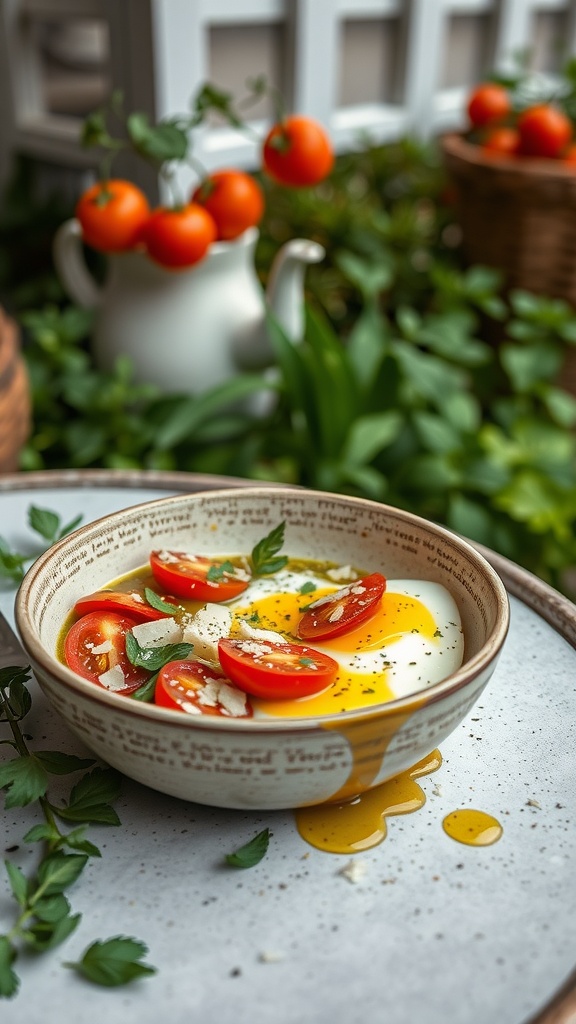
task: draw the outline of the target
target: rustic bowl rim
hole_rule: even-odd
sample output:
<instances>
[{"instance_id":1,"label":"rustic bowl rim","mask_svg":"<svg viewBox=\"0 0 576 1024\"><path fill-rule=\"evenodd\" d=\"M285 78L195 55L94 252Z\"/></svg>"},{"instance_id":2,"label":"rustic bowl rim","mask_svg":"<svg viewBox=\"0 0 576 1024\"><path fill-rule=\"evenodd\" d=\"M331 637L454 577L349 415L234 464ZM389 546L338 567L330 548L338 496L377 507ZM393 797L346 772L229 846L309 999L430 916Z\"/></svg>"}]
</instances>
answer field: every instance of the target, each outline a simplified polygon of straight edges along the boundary
<instances>
[{"instance_id":1,"label":"rustic bowl rim","mask_svg":"<svg viewBox=\"0 0 576 1024\"><path fill-rule=\"evenodd\" d=\"M67 535L40 555L27 572L18 590L15 601L15 621L26 651L42 677L43 672L73 694L126 716L204 732L258 734L286 732L311 732L331 727L338 722L349 724L410 713L423 706L435 703L464 687L488 667L498 657L507 635L510 622L509 600L505 586L498 573L487 560L469 541L445 527L409 511L370 499L331 492L269 484L256 486L234 489L224 488L166 496L135 504L97 518ZM133 700L97 687L76 674L46 650L33 627L28 605L35 582L49 564L72 543L108 522L118 523L150 508L201 501L207 498L234 500L280 497L284 499L292 492L312 498L335 501L361 508L374 509L417 527L426 527L448 542L456 545L488 582L497 604L494 628L478 652L464 662L460 668L432 686L384 703L364 708L305 718L285 717L274 719L216 719L212 716L183 716L179 711Z\"/></svg>"}]
</instances>

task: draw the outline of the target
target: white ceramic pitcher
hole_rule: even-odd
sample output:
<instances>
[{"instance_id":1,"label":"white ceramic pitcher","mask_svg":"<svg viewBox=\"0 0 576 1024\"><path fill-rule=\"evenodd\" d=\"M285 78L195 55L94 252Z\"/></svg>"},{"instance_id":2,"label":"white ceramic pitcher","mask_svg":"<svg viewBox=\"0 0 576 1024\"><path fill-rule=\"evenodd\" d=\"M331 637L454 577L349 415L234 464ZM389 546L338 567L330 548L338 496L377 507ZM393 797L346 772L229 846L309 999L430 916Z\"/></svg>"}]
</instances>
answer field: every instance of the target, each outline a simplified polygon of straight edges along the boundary
<instances>
[{"instance_id":1,"label":"white ceramic pitcher","mask_svg":"<svg viewBox=\"0 0 576 1024\"><path fill-rule=\"evenodd\" d=\"M291 340L298 341L303 331L303 280L305 265L320 261L326 253L321 245L305 239L290 240L278 253L271 270L266 298L254 270L254 252L259 232L253 227L235 241L214 243L205 259L189 269L175 271L161 268L139 250L109 255L107 276L103 287L96 282L85 263L80 223L74 218L61 225L54 238L54 259L58 275L70 298L81 307L97 310L92 342L94 359L99 369L110 370L120 355L131 357L136 381L155 383L162 391L199 393L224 382L240 371L263 367L273 361L264 319L266 300Z\"/></svg>"}]
</instances>

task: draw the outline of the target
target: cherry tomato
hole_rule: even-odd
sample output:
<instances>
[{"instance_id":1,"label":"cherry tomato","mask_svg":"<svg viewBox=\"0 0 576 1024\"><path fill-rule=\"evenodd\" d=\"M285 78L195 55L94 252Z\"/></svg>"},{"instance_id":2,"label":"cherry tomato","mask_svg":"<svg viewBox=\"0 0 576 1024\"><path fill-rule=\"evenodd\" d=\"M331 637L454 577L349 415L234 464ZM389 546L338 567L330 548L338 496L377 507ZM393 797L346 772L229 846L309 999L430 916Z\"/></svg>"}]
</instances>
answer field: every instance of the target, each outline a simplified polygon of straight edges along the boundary
<instances>
[{"instance_id":1,"label":"cherry tomato","mask_svg":"<svg viewBox=\"0 0 576 1024\"><path fill-rule=\"evenodd\" d=\"M572 124L570 120L563 112L548 104L541 104L523 111L518 120L518 129L520 137L520 154L528 156L551 158L559 158L571 141L572 135Z\"/></svg>"},{"instance_id":2,"label":"cherry tomato","mask_svg":"<svg viewBox=\"0 0 576 1024\"><path fill-rule=\"evenodd\" d=\"M471 125L475 127L481 127L491 122L504 119L510 113L511 107L510 97L505 87L496 83L482 83L473 90L468 99L467 112Z\"/></svg>"},{"instance_id":3,"label":"cherry tomato","mask_svg":"<svg viewBox=\"0 0 576 1024\"><path fill-rule=\"evenodd\" d=\"M148 200L142 191L130 182L120 179L113 179L106 181L98 182L83 193L76 206L75 215L81 225L84 242L95 249L107 252L121 251L133 248L139 240L140 232L150 214Z\"/></svg>"},{"instance_id":4,"label":"cherry tomato","mask_svg":"<svg viewBox=\"0 0 576 1024\"><path fill-rule=\"evenodd\" d=\"M248 640L226 639L220 639L218 646L219 658L223 670L238 687L253 696L268 699L292 699L317 693L326 688L334 681L339 667L337 662L327 655L308 647L290 643L285 644Z\"/></svg>"},{"instance_id":5,"label":"cherry tomato","mask_svg":"<svg viewBox=\"0 0 576 1024\"><path fill-rule=\"evenodd\" d=\"M210 246L217 239L217 230L215 222L207 210L197 203L192 202L182 207L172 208L160 207L153 211L141 232L141 237L151 259L165 267L175 269L191 266L200 261L206 254Z\"/></svg>"},{"instance_id":6,"label":"cherry tomato","mask_svg":"<svg viewBox=\"0 0 576 1024\"><path fill-rule=\"evenodd\" d=\"M293 115L274 125L265 139L262 156L264 168L271 177L280 184L299 187L315 185L326 177L332 169L334 158L332 146L327 134L319 123L308 117Z\"/></svg>"},{"instance_id":7,"label":"cherry tomato","mask_svg":"<svg viewBox=\"0 0 576 1024\"><path fill-rule=\"evenodd\" d=\"M499 127L491 130L482 141L481 146L487 155L502 156L513 156L518 153L520 140L519 134L516 129L509 127Z\"/></svg>"},{"instance_id":8,"label":"cherry tomato","mask_svg":"<svg viewBox=\"0 0 576 1024\"><path fill-rule=\"evenodd\" d=\"M124 695L132 692L142 685L149 677L150 673L145 669L133 666L127 658L125 647L125 637L127 632L138 624L138 620L127 615L121 615L114 612L94 611L85 615L73 624L66 637L64 647L64 655L66 663L71 669L84 678L100 685L99 676L115 665L119 665L124 675L125 685L116 691ZM99 652L100 647L106 648Z\"/></svg>"},{"instance_id":9,"label":"cherry tomato","mask_svg":"<svg viewBox=\"0 0 576 1024\"><path fill-rule=\"evenodd\" d=\"M74 607L74 612L78 615L83 615L92 611L114 611L120 614L127 614L136 620L141 622L155 620L173 614L169 611L160 611L151 606L142 595L109 590L102 590L83 597L77 601Z\"/></svg>"},{"instance_id":10,"label":"cherry tomato","mask_svg":"<svg viewBox=\"0 0 576 1024\"><path fill-rule=\"evenodd\" d=\"M227 687L229 691L232 685L227 677L202 663L184 660L170 662L160 670L156 683L154 699L155 704L193 714L199 714L226 717L252 717L252 709L248 700L245 704L243 713L231 714L229 709L219 699L219 691L221 687ZM221 700L227 702L226 691L221 694Z\"/></svg>"},{"instance_id":11,"label":"cherry tomato","mask_svg":"<svg viewBox=\"0 0 576 1024\"><path fill-rule=\"evenodd\" d=\"M193 195L193 200L203 206L213 218L216 224L219 240L233 240L249 228L258 224L264 212L264 198L261 188L252 176L237 170L221 170L209 175L195 191Z\"/></svg>"},{"instance_id":12,"label":"cherry tomato","mask_svg":"<svg viewBox=\"0 0 576 1024\"><path fill-rule=\"evenodd\" d=\"M323 640L342 635L352 630L375 614L379 603L386 588L386 578L379 573L373 573L315 601L304 613L298 625L297 634L301 639Z\"/></svg>"},{"instance_id":13,"label":"cherry tomato","mask_svg":"<svg viewBox=\"0 0 576 1024\"><path fill-rule=\"evenodd\" d=\"M222 561L175 551L153 551L150 556L150 564L154 577L161 587L179 597L203 601L220 602L231 600L247 589L250 581L248 575L228 561Z\"/></svg>"}]
</instances>

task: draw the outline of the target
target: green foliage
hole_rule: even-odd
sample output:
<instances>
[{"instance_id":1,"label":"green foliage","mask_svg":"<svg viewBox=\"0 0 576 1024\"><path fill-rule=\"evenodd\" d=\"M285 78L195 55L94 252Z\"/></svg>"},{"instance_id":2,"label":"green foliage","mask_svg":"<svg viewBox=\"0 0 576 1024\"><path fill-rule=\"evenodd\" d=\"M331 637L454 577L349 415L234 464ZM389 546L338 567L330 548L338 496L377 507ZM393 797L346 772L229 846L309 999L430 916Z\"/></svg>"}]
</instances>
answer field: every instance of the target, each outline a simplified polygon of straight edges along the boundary
<instances>
[{"instance_id":1,"label":"green foliage","mask_svg":"<svg viewBox=\"0 0 576 1024\"><path fill-rule=\"evenodd\" d=\"M561 588L565 571L576 561L576 468L575 451L576 399L559 384L566 354L576 342L576 314L566 303L518 291L504 298L503 282L495 271L484 267L463 268L446 184L435 147L407 140L392 146L363 145L357 152L339 157L331 177L314 189L286 189L263 180L268 205L257 253L257 267L264 285L272 258L283 242L297 235L315 239L326 247L326 260L307 269L306 339L295 347L272 320L269 328L276 364L272 375L244 374L200 396L160 394L152 385L135 385L131 366L121 359L112 373L99 373L92 366L87 339L91 326L85 313L61 303L20 314L33 392L35 428L22 456L23 469L96 466L171 469L280 481L362 495L402 507L445 524L508 556ZM250 403L266 394L272 398L267 415L255 415ZM214 96L199 99L213 106Z\"/></svg>"},{"instance_id":2,"label":"green foliage","mask_svg":"<svg viewBox=\"0 0 576 1024\"><path fill-rule=\"evenodd\" d=\"M63 943L76 928L81 914L72 914L70 904L64 892L77 881L91 857L100 857L100 850L84 836L87 824L120 825L119 818L111 803L119 798L121 777L113 769L94 767L95 761L59 751L30 749L20 725L31 710L32 702L28 686L31 669L18 666L0 668L0 725L8 729L9 737L0 741L16 754L4 760L0 768L0 790L4 790L5 808L18 808L37 802L44 819L29 830L24 838L25 843L39 843L42 850L35 874L28 877L13 860L5 860L5 866L9 887L17 908L15 920L9 931L0 935L0 998L12 998L18 994L20 982L14 966L23 948L38 954L49 951ZM147 949L136 940L120 940L119 946L96 943L86 951L80 965L72 965L91 980L104 985L121 984L154 971L138 963ZM64 776L87 769L91 769L79 778L63 803L54 803L48 792L51 775ZM94 949L102 946L101 958L126 962L122 967L97 970L92 961L100 959ZM57 819L74 823L78 826L67 833L58 828ZM59 524L48 518L44 525L57 529Z\"/></svg>"}]
</instances>

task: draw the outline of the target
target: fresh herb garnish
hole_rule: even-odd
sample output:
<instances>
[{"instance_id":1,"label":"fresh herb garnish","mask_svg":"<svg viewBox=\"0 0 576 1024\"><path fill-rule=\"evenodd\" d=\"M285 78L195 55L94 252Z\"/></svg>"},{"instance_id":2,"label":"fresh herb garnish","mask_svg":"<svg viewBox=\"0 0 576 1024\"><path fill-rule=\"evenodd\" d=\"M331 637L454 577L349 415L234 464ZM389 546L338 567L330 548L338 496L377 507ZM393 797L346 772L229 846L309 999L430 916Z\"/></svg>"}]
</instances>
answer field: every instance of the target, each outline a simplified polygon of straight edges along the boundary
<instances>
[{"instance_id":1,"label":"fresh herb garnish","mask_svg":"<svg viewBox=\"0 0 576 1024\"><path fill-rule=\"evenodd\" d=\"M284 542L285 522L282 522L265 537L256 544L251 553L251 559L252 571L254 575L270 575L284 568L288 561L287 556L274 557L281 549Z\"/></svg>"},{"instance_id":2,"label":"fresh herb garnish","mask_svg":"<svg viewBox=\"0 0 576 1024\"><path fill-rule=\"evenodd\" d=\"M64 966L74 969L88 980L105 987L117 987L146 976L156 973L156 968L143 963L142 959L148 954L148 948L144 943L131 937L118 936L104 941L96 941L86 950L81 960L77 962L67 962Z\"/></svg>"},{"instance_id":3,"label":"fresh herb garnish","mask_svg":"<svg viewBox=\"0 0 576 1024\"><path fill-rule=\"evenodd\" d=\"M66 524L62 525L61 517L55 512L31 505L28 509L28 523L32 530L50 545L61 539L77 527L82 519L81 514ZM41 553L43 549L28 554L12 551L7 543L0 536L0 576L19 584L25 575L26 563L30 562Z\"/></svg>"},{"instance_id":4,"label":"fresh herb garnish","mask_svg":"<svg viewBox=\"0 0 576 1024\"><path fill-rule=\"evenodd\" d=\"M314 667L315 661L308 657L300 657L297 662L302 666L307 668Z\"/></svg>"},{"instance_id":5,"label":"fresh herb garnish","mask_svg":"<svg viewBox=\"0 0 576 1024\"><path fill-rule=\"evenodd\" d=\"M170 644L158 647L142 647L130 631L126 635L126 654L132 665L147 669L152 672L157 672L170 661L186 659L193 649L193 644L187 643Z\"/></svg>"},{"instance_id":6,"label":"fresh herb garnish","mask_svg":"<svg viewBox=\"0 0 576 1024\"><path fill-rule=\"evenodd\" d=\"M232 562L228 560L223 561L225 562L212 564L209 568L206 575L206 579L211 582L220 582L227 576L234 575L236 570Z\"/></svg>"},{"instance_id":7,"label":"fresh herb garnish","mask_svg":"<svg viewBox=\"0 0 576 1024\"><path fill-rule=\"evenodd\" d=\"M42 855L35 874L29 878L12 860L5 863L10 888L19 911L10 930L0 936L0 997L11 998L17 994L21 982L14 968L22 947L40 954L59 945L77 928L81 915L72 913L69 901L64 893L79 877L90 858L100 856L100 850L84 836L87 824L120 825L118 815L111 805L120 793L120 775L115 770L95 766L95 760L50 750L31 751L20 725L33 705L27 685L30 679L30 668L11 666L0 669L0 721L9 727L11 737L1 741L14 749L15 756L0 765L0 788L5 789L5 805L8 809L38 802L44 820L33 826L24 837L24 843L43 843ZM66 801L57 805L50 797L48 791L50 776L71 774L89 768L72 788ZM128 968L119 974L118 985L137 975ZM57 819L76 824L70 832L61 831ZM138 973L152 973L148 968Z\"/></svg>"},{"instance_id":8,"label":"fresh herb garnish","mask_svg":"<svg viewBox=\"0 0 576 1024\"><path fill-rule=\"evenodd\" d=\"M306 595L306 594L314 592L317 588L316 584L311 581L307 581L299 588L297 592L302 595Z\"/></svg>"},{"instance_id":9,"label":"fresh herb garnish","mask_svg":"<svg viewBox=\"0 0 576 1024\"><path fill-rule=\"evenodd\" d=\"M144 595L147 603L156 610L164 612L170 615L176 614L182 611L182 607L179 605L175 605L163 599L163 598L150 588L146 587L144 590Z\"/></svg>"},{"instance_id":10,"label":"fresh herb garnish","mask_svg":"<svg viewBox=\"0 0 576 1024\"><path fill-rule=\"evenodd\" d=\"M244 869L254 866L261 861L267 852L271 835L270 829L266 828L255 836L254 838L234 852L226 855L226 862L232 867Z\"/></svg>"}]
</instances>

